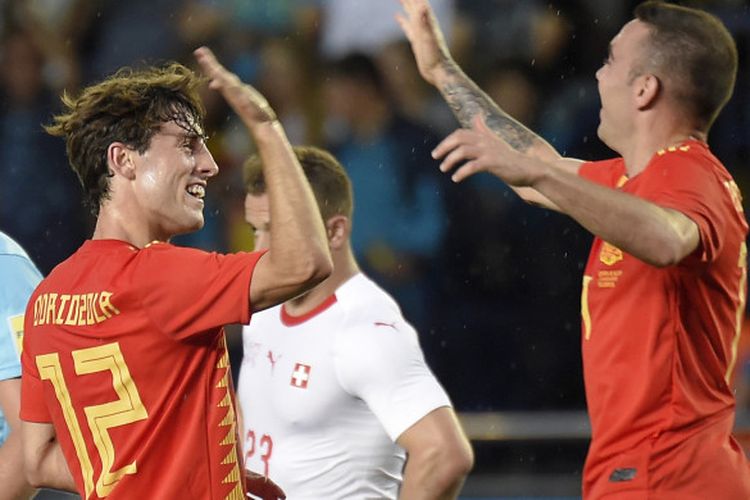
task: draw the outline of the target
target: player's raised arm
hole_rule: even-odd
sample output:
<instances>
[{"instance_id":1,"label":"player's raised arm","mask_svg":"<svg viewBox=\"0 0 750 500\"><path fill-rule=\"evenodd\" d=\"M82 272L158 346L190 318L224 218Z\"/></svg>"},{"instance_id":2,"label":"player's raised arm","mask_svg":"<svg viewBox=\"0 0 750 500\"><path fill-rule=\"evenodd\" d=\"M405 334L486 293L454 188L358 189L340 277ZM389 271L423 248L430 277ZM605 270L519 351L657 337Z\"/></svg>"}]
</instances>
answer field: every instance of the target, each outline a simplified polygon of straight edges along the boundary
<instances>
[{"instance_id":1,"label":"player's raised arm","mask_svg":"<svg viewBox=\"0 0 750 500\"><path fill-rule=\"evenodd\" d=\"M559 153L544 140L497 106L463 71L450 55L446 42L432 10L427 0L400 0L405 12L396 17L410 42L421 76L439 90L464 128L471 128L477 115L484 116L489 128L510 144L516 150L533 154L543 159L552 160L560 158Z\"/></svg>"},{"instance_id":2,"label":"player's raised arm","mask_svg":"<svg viewBox=\"0 0 750 500\"><path fill-rule=\"evenodd\" d=\"M439 25L427 0L400 0L405 12L396 17L410 42L421 76L439 90L464 129L473 129L477 117L482 117L491 131L496 134L518 151L554 163L558 166L572 172L576 172L580 162L563 158L550 144L504 111L467 76L451 56ZM513 188L526 201L551 208L556 208L548 199L529 188ZM480 139L480 135L465 134L454 139L458 140L467 138Z\"/></svg>"},{"instance_id":3,"label":"player's raised arm","mask_svg":"<svg viewBox=\"0 0 750 500\"><path fill-rule=\"evenodd\" d=\"M244 123L255 142L263 162L270 204L271 219L276 228L273 232L267 254L260 259L254 272L250 293L252 310L260 310L298 295L323 280L330 274L332 266L324 228L315 199L289 143L284 131L267 101L259 92L223 67L208 48L203 47L195 50L195 55L204 72L210 79L210 88L219 91Z\"/></svg>"}]
</instances>

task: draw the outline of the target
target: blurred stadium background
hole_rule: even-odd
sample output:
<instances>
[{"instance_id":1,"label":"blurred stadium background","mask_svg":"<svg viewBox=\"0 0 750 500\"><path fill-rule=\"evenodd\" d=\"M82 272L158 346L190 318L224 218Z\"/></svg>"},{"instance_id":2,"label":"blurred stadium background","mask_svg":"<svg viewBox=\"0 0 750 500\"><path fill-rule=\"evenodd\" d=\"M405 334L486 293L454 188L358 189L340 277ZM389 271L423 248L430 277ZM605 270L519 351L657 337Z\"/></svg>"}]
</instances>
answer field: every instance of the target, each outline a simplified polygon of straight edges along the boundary
<instances>
[{"instance_id":1,"label":"blurred stadium background","mask_svg":"<svg viewBox=\"0 0 750 500\"><path fill-rule=\"evenodd\" d=\"M474 445L478 461L462 495L466 498L578 498L580 473L588 442L579 345L579 305L580 279L591 237L567 218L526 206L493 177L479 176L456 187L441 176L427 151L457 125L436 92L422 82L392 15L399 9L394 0L0 0L0 227L24 245L44 273L66 257L91 233L93 218L82 209L77 182L66 163L63 143L45 136L40 126L57 108L58 95L104 77L121 66L149 64L172 59L192 65L191 50L203 43L213 48L225 64L263 92L276 109L293 143L312 143L333 149L350 172L355 188L355 249L364 268L400 301L406 317L417 326L428 361L450 394ZM596 137L599 104L594 74L606 52L607 42L628 18L637 0L434 0L456 59L496 101L567 155L591 160L613 156ZM249 250L253 237L243 219L241 164L253 146L217 95L206 94L208 143L222 170L208 193L206 228L177 242L217 251ZM750 8L745 0L685 1L716 13L735 35L740 51L740 72L735 94L713 129L709 142L745 192L750 194ZM737 376L739 435L750 442L750 351L744 348ZM230 330L235 368L242 354L237 326Z\"/></svg>"}]
</instances>

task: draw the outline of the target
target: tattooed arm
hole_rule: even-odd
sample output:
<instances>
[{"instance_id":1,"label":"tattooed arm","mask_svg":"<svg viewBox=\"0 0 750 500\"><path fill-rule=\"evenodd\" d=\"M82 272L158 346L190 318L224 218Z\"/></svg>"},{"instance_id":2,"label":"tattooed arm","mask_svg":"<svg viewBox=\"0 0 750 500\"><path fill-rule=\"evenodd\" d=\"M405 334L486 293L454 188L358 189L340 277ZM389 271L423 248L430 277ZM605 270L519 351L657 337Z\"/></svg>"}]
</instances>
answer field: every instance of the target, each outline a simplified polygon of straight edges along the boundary
<instances>
[{"instance_id":1,"label":"tattooed arm","mask_svg":"<svg viewBox=\"0 0 750 500\"><path fill-rule=\"evenodd\" d=\"M501 109L466 75L451 57L441 31L427 0L400 0L405 13L397 15L397 20L406 34L411 44L421 75L439 90L463 127L469 129L474 128L479 118L483 119L489 129L518 152L550 162L571 173L577 173L581 161L564 158L547 142ZM531 188L511 186L525 201L557 210L557 206L548 199Z\"/></svg>"},{"instance_id":2,"label":"tattooed arm","mask_svg":"<svg viewBox=\"0 0 750 500\"><path fill-rule=\"evenodd\" d=\"M451 57L442 33L432 10L427 0L400 0L405 13L397 15L397 20L409 39L421 75L440 91L463 128L473 128L474 120L479 116L483 116L489 128L518 151L549 160L560 159L558 152L539 136L531 131L497 106L461 69Z\"/></svg>"},{"instance_id":3,"label":"tattooed arm","mask_svg":"<svg viewBox=\"0 0 750 500\"><path fill-rule=\"evenodd\" d=\"M488 128L503 139L515 150L547 160L556 160L561 158L557 151L543 139L497 106L461 69L453 61L436 72L436 86L443 96L463 128L472 128L477 117L482 116Z\"/></svg>"}]
</instances>

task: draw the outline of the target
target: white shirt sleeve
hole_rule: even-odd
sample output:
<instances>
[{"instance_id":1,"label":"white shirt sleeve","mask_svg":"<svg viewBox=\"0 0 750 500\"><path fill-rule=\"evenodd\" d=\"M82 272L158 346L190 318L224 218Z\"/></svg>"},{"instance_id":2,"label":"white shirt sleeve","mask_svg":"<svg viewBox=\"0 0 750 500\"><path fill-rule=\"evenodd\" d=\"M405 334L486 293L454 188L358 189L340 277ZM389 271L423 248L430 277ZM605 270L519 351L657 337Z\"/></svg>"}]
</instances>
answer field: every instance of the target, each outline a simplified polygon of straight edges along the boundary
<instances>
[{"instance_id":1,"label":"white shirt sleeve","mask_svg":"<svg viewBox=\"0 0 750 500\"><path fill-rule=\"evenodd\" d=\"M402 320L394 323L387 322L363 322L352 328L343 329L338 335L334 350L334 361L340 384L350 394L363 400L378 419L391 439L395 442L402 433L431 411L451 404L446 393L426 364L415 330Z\"/></svg>"}]
</instances>

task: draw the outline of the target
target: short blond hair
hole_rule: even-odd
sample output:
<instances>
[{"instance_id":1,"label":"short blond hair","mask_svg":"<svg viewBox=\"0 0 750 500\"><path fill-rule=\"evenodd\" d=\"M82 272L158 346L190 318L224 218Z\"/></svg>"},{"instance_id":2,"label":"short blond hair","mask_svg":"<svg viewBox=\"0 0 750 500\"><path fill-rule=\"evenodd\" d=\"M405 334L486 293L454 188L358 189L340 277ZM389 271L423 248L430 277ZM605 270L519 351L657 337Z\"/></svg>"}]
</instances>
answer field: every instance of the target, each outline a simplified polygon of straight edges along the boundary
<instances>
[{"instance_id":1,"label":"short blond hair","mask_svg":"<svg viewBox=\"0 0 750 500\"><path fill-rule=\"evenodd\" d=\"M353 210L353 199L351 182L343 166L329 152L313 146L295 146L293 150L310 184L319 207L322 218L326 220L335 215L342 215L351 218ZM258 195L266 192L266 186L260 157L256 154L246 160L243 169L246 191L250 194Z\"/></svg>"}]
</instances>

